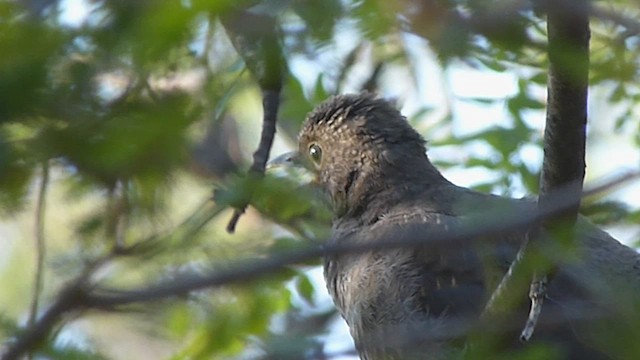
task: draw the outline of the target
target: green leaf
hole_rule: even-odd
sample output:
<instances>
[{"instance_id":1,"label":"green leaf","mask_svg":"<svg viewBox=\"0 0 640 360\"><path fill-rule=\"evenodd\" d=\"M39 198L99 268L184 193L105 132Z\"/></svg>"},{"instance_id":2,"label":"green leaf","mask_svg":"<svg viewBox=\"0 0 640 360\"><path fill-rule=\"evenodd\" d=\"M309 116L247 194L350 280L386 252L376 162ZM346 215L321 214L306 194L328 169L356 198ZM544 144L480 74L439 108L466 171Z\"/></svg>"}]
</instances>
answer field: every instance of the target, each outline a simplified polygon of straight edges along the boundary
<instances>
[{"instance_id":1,"label":"green leaf","mask_svg":"<svg viewBox=\"0 0 640 360\"><path fill-rule=\"evenodd\" d=\"M588 217L593 222L600 225L609 225L618 223L627 219L629 215L630 211L629 205L619 201L610 200L608 201L603 201L595 203L583 202L580 208L580 213Z\"/></svg>"},{"instance_id":2,"label":"green leaf","mask_svg":"<svg viewBox=\"0 0 640 360\"><path fill-rule=\"evenodd\" d=\"M297 291L300 295L308 304L313 305L313 298L315 289L313 285L307 275L302 274L298 276L295 282L295 287Z\"/></svg>"},{"instance_id":3,"label":"green leaf","mask_svg":"<svg viewBox=\"0 0 640 360\"><path fill-rule=\"evenodd\" d=\"M293 2L293 9L302 19L308 27L310 37L318 40L322 43L326 43L330 41L337 21L343 16L344 12L343 6L341 2L337 0L324 0L322 1L297 1Z\"/></svg>"}]
</instances>

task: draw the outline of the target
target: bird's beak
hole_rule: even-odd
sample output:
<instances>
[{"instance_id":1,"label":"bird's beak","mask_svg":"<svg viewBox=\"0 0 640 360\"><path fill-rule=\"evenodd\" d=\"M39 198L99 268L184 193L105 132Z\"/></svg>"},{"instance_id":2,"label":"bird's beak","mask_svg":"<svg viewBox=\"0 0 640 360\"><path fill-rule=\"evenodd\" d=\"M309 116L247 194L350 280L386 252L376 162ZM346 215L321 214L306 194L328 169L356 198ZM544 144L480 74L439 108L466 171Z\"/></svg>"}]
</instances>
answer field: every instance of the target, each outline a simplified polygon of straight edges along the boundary
<instances>
[{"instance_id":1,"label":"bird's beak","mask_svg":"<svg viewBox=\"0 0 640 360\"><path fill-rule=\"evenodd\" d=\"M267 162L266 167L267 169L271 169L283 167L287 168L296 167L303 168L304 166L302 162L299 154L296 150L292 152L289 152L276 157L271 160Z\"/></svg>"}]
</instances>

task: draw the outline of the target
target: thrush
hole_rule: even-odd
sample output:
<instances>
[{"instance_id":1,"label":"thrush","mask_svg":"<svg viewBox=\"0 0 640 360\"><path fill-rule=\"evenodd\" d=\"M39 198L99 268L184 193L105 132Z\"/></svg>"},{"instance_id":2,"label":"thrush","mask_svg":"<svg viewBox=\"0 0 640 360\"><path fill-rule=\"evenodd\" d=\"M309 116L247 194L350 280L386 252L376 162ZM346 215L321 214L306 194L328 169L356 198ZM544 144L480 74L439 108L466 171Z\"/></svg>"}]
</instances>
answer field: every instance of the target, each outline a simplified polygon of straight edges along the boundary
<instances>
[{"instance_id":1,"label":"thrush","mask_svg":"<svg viewBox=\"0 0 640 360\"><path fill-rule=\"evenodd\" d=\"M361 358L371 360L383 359L444 358L466 351L461 339L469 335L470 325L476 322L496 286L516 256L528 229L515 229L488 239L431 246L433 238L487 218L516 213L527 214L537 209L534 201L501 197L477 192L452 184L430 163L423 139L392 104L372 94L337 95L323 102L307 116L299 135L297 152L280 157L277 161L303 165L315 174L316 182L325 192L333 208L332 234L327 244L366 244L381 240L392 241L408 235L424 239L424 244L325 256L324 274L328 291L349 328ZM640 258L637 253L580 217L576 229L576 240L568 258L560 263L550 285L548 296L534 339L551 347L560 358L605 358L612 356L597 339L604 322L592 319L603 310L610 310L620 286L629 291L640 291ZM521 328L525 321L528 305L522 304L509 319ZM505 330L508 346L518 347L517 334Z\"/></svg>"}]
</instances>

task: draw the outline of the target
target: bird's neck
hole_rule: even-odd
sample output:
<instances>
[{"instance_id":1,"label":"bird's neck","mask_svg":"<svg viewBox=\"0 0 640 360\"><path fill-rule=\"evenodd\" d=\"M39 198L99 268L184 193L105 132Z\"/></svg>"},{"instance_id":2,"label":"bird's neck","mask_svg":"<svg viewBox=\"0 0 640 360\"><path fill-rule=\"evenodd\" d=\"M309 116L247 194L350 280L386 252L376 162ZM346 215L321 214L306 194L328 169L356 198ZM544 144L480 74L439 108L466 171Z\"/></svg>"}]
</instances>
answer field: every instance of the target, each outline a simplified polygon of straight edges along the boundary
<instances>
[{"instance_id":1,"label":"bird's neck","mask_svg":"<svg viewBox=\"0 0 640 360\"><path fill-rule=\"evenodd\" d=\"M338 204L342 208L335 212L337 216L333 223L343 222L360 225L371 224L400 204L412 203L424 198L427 193L444 184L452 185L429 161L425 163L418 163L404 169L390 167L376 173L368 174L357 182L350 193L346 195L345 204Z\"/></svg>"}]
</instances>

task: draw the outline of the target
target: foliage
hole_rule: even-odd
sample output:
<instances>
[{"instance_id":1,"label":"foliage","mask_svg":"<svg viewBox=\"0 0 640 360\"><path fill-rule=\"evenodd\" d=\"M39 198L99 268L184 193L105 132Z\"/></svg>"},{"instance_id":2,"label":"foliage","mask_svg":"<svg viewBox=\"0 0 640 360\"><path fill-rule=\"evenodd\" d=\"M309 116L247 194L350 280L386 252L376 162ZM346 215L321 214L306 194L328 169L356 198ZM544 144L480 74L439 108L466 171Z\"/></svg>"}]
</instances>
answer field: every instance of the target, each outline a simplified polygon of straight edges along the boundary
<instances>
[{"instance_id":1,"label":"foliage","mask_svg":"<svg viewBox=\"0 0 640 360\"><path fill-rule=\"evenodd\" d=\"M329 94L367 89L398 97L414 110L406 115L429 139L430 150L443 155L433 162L451 172L481 168L483 176L464 185L504 194L532 194L537 190L546 74L544 13L521 2L465 0L425 1L331 0L327 1L253 0L79 1L90 12L77 23L67 20L73 1L0 2L0 158L0 208L5 218L0 227L5 254L0 254L0 278L4 291L0 298L0 334L8 339L20 334L31 311L27 300L39 296L40 312L53 302L64 283L89 274L91 282L121 288L142 288L190 271L223 269L238 260L259 258L327 237L328 212L309 190L273 174L261 180L243 175L257 141L260 98L256 71L236 51L222 21L245 9L258 16L270 17L277 26L276 42L287 65L279 117L280 136L291 147L305 114ZM139 315L114 325L102 318L78 320L68 316L34 353L50 358L142 357L132 344L123 349L81 338L118 340L117 329L136 334L144 349L159 337L170 344L157 347L165 358L321 358L326 351L323 335L339 322L320 293L321 286L308 270L318 262L287 267L276 276L146 304L117 309ZM611 132L640 146L640 59L639 22L616 21L615 13L632 20L640 13L629 0L593 3L606 11L592 17L591 85L595 88L593 137ZM460 70L512 75L515 90L506 97L460 96L450 91L449 75ZM37 270L31 260L37 250L32 246L33 210L44 163L52 174L46 198L46 259L43 269ZM605 225L623 224L637 234L640 210L605 198L600 202L585 204L585 214ZM230 206L239 205L250 194L257 194L234 236L224 232ZM465 120L459 108L470 106L502 109L499 121L481 118ZM46 274L43 290L34 292L30 280L36 271ZM439 104L425 98L427 85L445 95ZM424 54L435 54L437 69L426 75ZM95 274L90 264L97 261L107 262ZM535 348L531 354L547 354L552 350Z\"/></svg>"}]
</instances>

